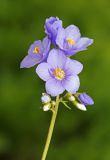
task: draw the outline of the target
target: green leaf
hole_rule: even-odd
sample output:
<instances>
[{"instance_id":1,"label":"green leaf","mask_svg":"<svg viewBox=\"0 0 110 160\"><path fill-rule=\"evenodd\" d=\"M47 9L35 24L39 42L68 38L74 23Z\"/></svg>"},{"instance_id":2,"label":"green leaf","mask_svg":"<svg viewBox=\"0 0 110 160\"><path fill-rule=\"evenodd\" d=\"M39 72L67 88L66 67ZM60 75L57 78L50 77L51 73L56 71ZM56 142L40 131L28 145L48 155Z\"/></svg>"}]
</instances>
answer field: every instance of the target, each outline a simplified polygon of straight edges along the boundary
<instances>
[{"instance_id":1,"label":"green leaf","mask_svg":"<svg viewBox=\"0 0 110 160\"><path fill-rule=\"evenodd\" d=\"M67 105L68 104L64 101L61 101L62 104L64 104L64 106L70 110L72 109Z\"/></svg>"}]
</instances>

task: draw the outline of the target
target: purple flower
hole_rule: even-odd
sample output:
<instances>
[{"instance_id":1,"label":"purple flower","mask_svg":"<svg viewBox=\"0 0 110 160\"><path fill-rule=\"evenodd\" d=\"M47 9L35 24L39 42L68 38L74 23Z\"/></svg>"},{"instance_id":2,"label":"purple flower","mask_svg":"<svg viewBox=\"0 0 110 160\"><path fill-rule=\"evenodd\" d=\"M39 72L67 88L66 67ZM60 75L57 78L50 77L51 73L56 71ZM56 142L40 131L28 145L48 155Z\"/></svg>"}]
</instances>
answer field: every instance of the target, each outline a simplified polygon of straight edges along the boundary
<instances>
[{"instance_id":1,"label":"purple flower","mask_svg":"<svg viewBox=\"0 0 110 160\"><path fill-rule=\"evenodd\" d=\"M59 29L58 32L56 39L56 43L59 47L60 49L64 51L67 56L70 56L75 54L80 51L86 50L88 46L92 44L93 42L93 40L85 37L81 37L80 31L79 31L78 27L75 26L75 25L71 25L66 28L67 29L61 28Z\"/></svg>"},{"instance_id":2,"label":"purple flower","mask_svg":"<svg viewBox=\"0 0 110 160\"><path fill-rule=\"evenodd\" d=\"M46 85L45 85L47 93L52 96L56 96L64 92L64 90L66 90L71 93L76 93L76 92L79 88L80 84L79 77L76 75L78 74L82 71L83 65L79 62L75 60L71 60L71 59L66 57L63 52L63 51L55 49L52 49L49 54L49 55L47 59L47 63L43 63L39 64L37 68L36 67L36 72L42 80L46 81Z\"/></svg>"},{"instance_id":3,"label":"purple flower","mask_svg":"<svg viewBox=\"0 0 110 160\"><path fill-rule=\"evenodd\" d=\"M78 98L81 103L85 105L93 105L94 103L93 99L88 95L85 93L81 93Z\"/></svg>"},{"instance_id":4,"label":"purple flower","mask_svg":"<svg viewBox=\"0 0 110 160\"><path fill-rule=\"evenodd\" d=\"M49 17L51 18L47 18L45 24L44 29L45 27L45 33L46 33L53 44L56 45L56 39L57 33L59 28L62 28L62 23L61 19L60 21L58 17L54 18L56 17Z\"/></svg>"},{"instance_id":5,"label":"purple flower","mask_svg":"<svg viewBox=\"0 0 110 160\"><path fill-rule=\"evenodd\" d=\"M50 40L46 37L42 40L44 41L40 41L40 40L34 42L30 47L28 51L28 55L23 59L20 65L20 68L29 68L46 60L50 49Z\"/></svg>"}]
</instances>

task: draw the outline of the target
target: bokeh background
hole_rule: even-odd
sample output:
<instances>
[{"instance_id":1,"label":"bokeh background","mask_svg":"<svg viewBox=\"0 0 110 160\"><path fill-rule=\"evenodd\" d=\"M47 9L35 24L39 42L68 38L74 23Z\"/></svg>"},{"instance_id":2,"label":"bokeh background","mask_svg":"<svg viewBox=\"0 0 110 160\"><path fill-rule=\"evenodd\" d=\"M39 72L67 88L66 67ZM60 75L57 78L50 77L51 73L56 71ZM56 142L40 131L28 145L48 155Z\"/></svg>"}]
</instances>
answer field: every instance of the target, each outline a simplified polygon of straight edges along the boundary
<instances>
[{"instance_id":1,"label":"bokeh background","mask_svg":"<svg viewBox=\"0 0 110 160\"><path fill-rule=\"evenodd\" d=\"M72 58L76 59L80 61L84 64L84 71L80 74L81 84L80 91L85 91L91 95L95 101L95 105L88 107L88 112L82 112L71 106L73 109L70 111L61 106L59 111L52 141L47 159L52 160L110 160L110 0L82 0L35 0L0 0L0 160L39 160L41 156L43 149L49 125L51 114L42 111L42 106L40 100L41 93L44 92L44 82L38 78L38 77L35 73L35 67L28 69L20 69L19 66L21 61L27 53L28 48L31 43L37 39L41 39L45 36L44 31L44 22L47 17L56 16L63 20L65 26L72 24L79 26L83 37L86 36L94 39L94 45L90 46L88 50L81 52Z\"/></svg>"}]
</instances>

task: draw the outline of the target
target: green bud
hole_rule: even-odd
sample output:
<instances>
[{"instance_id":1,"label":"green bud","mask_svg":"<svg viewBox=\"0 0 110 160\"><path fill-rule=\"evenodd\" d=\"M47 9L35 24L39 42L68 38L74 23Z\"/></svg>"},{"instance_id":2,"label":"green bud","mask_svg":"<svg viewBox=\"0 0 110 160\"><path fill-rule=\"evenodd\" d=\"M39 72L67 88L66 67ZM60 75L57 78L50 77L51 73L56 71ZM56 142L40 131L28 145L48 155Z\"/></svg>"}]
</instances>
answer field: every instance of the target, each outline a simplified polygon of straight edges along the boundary
<instances>
[{"instance_id":1,"label":"green bud","mask_svg":"<svg viewBox=\"0 0 110 160\"><path fill-rule=\"evenodd\" d=\"M68 100L72 102L75 101L75 97L73 95L69 97L68 96Z\"/></svg>"},{"instance_id":2,"label":"green bud","mask_svg":"<svg viewBox=\"0 0 110 160\"><path fill-rule=\"evenodd\" d=\"M52 106L55 106L57 104L55 103L57 102L53 101L51 102Z\"/></svg>"}]
</instances>

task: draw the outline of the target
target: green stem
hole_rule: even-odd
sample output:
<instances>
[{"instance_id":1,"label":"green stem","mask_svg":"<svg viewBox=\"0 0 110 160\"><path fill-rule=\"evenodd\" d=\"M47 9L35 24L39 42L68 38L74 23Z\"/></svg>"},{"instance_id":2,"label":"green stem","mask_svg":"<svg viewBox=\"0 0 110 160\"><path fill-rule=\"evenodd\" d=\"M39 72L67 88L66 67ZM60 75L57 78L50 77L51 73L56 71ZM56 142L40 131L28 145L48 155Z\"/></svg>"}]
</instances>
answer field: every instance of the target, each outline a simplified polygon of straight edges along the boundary
<instances>
[{"instance_id":1,"label":"green stem","mask_svg":"<svg viewBox=\"0 0 110 160\"><path fill-rule=\"evenodd\" d=\"M60 100L59 97L58 95L56 98L56 104L54 109L54 113L53 111L51 121L48 133L46 142L42 156L41 160L46 160L46 158L48 151L51 140L54 127L57 114Z\"/></svg>"}]
</instances>

